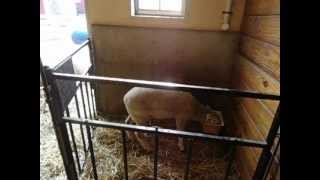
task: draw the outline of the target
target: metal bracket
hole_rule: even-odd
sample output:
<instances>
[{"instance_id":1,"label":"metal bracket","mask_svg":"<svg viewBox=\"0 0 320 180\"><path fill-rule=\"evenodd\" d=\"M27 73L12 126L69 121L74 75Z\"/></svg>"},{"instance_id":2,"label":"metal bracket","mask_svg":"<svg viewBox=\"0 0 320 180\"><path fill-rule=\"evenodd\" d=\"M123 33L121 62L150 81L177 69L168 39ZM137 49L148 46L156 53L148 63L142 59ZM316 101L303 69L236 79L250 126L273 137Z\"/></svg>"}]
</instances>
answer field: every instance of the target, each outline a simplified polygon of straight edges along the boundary
<instances>
[{"instance_id":1,"label":"metal bracket","mask_svg":"<svg viewBox=\"0 0 320 180\"><path fill-rule=\"evenodd\" d=\"M222 11L222 14L231 14L229 15L233 14L232 11Z\"/></svg>"}]
</instances>

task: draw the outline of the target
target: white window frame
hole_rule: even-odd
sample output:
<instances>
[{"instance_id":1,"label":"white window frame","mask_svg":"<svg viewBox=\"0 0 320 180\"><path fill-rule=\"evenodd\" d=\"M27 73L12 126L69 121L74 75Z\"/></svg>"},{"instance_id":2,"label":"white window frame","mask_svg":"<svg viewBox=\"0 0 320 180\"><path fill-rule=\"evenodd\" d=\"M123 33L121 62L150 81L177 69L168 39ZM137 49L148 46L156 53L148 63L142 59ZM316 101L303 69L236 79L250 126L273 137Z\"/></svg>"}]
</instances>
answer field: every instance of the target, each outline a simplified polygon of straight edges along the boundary
<instances>
[{"instance_id":1,"label":"white window frame","mask_svg":"<svg viewBox=\"0 0 320 180\"><path fill-rule=\"evenodd\" d=\"M185 7L186 9L185 2L187 0L182 0L182 2L181 11L177 12L178 11L173 11L159 10L141 9L139 9L139 0L133 0L134 11L134 15L140 16L144 16L167 17L176 17L183 18L185 15ZM160 3L161 0L159 0Z\"/></svg>"}]
</instances>

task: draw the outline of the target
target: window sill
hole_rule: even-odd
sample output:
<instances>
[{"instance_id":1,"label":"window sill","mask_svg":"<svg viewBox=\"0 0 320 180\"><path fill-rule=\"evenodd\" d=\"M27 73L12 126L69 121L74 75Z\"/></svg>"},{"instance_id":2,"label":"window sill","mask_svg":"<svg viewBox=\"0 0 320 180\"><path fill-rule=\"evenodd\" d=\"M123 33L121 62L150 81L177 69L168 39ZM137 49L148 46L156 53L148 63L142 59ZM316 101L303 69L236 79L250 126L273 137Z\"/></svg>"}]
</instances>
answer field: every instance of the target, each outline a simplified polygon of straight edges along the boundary
<instances>
[{"instance_id":1,"label":"window sill","mask_svg":"<svg viewBox=\"0 0 320 180\"><path fill-rule=\"evenodd\" d=\"M169 19L180 20L184 20L185 18L186 17L178 16L168 16L162 15L164 16L156 15L131 15L131 17L136 18L149 18L164 19Z\"/></svg>"}]
</instances>

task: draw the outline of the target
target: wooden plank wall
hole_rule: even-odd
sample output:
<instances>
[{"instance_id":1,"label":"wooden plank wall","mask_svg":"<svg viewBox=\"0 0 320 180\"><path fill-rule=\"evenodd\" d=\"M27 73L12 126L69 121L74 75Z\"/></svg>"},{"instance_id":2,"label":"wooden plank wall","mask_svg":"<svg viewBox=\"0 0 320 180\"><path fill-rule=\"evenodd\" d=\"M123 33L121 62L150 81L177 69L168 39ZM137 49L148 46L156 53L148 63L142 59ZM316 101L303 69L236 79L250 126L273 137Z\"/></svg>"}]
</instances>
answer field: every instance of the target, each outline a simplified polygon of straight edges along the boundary
<instances>
[{"instance_id":1,"label":"wooden plank wall","mask_svg":"<svg viewBox=\"0 0 320 180\"><path fill-rule=\"evenodd\" d=\"M239 48L233 68L232 84L234 88L246 90L253 90L261 92L280 93L280 17L280 0L247 0L246 5L245 15L243 19ZM245 98L238 98L233 101L232 107L233 123L232 131L238 136L260 140L266 137L271 124L272 119L277 107L278 102L273 101L257 100ZM257 164L261 150L253 148L237 148L236 160L241 179L246 180L251 179ZM279 179L279 171L273 171L276 173L268 178L270 179Z\"/></svg>"}]
</instances>

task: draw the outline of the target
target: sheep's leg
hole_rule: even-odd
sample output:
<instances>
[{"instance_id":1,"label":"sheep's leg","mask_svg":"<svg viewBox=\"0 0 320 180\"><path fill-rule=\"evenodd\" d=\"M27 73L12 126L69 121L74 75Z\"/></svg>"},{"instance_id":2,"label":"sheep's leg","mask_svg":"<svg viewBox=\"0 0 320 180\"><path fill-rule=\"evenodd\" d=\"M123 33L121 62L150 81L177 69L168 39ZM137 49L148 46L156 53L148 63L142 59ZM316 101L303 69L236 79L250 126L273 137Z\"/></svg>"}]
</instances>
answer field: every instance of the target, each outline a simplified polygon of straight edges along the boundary
<instances>
[{"instance_id":1,"label":"sheep's leg","mask_svg":"<svg viewBox=\"0 0 320 180\"><path fill-rule=\"evenodd\" d=\"M187 120L184 118L176 118L176 129L179 130L184 131L186 126ZM183 138L179 137L178 140L178 146L180 151L184 151L184 147Z\"/></svg>"},{"instance_id":2,"label":"sheep's leg","mask_svg":"<svg viewBox=\"0 0 320 180\"><path fill-rule=\"evenodd\" d=\"M128 138L133 141L135 140L135 135L133 131L126 131L127 133ZM129 114L126 120L125 119L125 124L133 124L133 122Z\"/></svg>"},{"instance_id":3,"label":"sheep's leg","mask_svg":"<svg viewBox=\"0 0 320 180\"><path fill-rule=\"evenodd\" d=\"M150 137L147 137L145 133L141 133L135 132L135 134L136 138L139 143L143 148L144 149L148 152L149 152L153 150L153 146L151 145L153 145ZM134 121L139 125L143 126L147 126L148 125L147 121L141 120L137 120L139 121Z\"/></svg>"}]
</instances>

